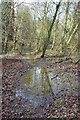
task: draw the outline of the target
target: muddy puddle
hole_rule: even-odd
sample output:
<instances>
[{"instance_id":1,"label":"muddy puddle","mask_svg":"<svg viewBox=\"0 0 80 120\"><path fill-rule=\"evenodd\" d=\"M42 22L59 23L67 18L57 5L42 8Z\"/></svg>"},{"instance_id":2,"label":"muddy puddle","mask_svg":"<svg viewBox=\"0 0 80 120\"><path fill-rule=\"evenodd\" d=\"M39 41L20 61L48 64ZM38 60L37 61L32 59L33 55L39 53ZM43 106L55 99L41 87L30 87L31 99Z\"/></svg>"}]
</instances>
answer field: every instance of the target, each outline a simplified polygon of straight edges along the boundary
<instances>
[{"instance_id":1,"label":"muddy puddle","mask_svg":"<svg viewBox=\"0 0 80 120\"><path fill-rule=\"evenodd\" d=\"M53 103L55 96L60 95L71 95L75 90L75 94L78 90L78 82L77 82L74 74L66 73L63 75L56 76L52 73L54 72L47 72L47 70L40 67L35 67L28 72L30 73L28 73L24 76L23 76L21 85L21 89L17 89L16 92L16 96L17 98L21 96L23 99L31 103L36 107L40 105L40 104L44 104L46 105L48 103Z\"/></svg>"}]
</instances>

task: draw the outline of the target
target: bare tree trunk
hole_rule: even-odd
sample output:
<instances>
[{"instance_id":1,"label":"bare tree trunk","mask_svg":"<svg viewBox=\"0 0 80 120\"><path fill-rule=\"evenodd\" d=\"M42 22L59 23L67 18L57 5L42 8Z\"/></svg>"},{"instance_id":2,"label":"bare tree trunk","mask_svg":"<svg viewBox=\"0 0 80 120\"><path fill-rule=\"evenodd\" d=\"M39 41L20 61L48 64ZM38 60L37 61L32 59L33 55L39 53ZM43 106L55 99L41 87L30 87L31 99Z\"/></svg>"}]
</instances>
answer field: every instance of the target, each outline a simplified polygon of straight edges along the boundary
<instances>
[{"instance_id":1,"label":"bare tree trunk","mask_svg":"<svg viewBox=\"0 0 80 120\"><path fill-rule=\"evenodd\" d=\"M78 20L79 24L78 31L78 44L77 47L79 56L80 54L80 1L78 4L79 8L78 6Z\"/></svg>"},{"instance_id":2,"label":"bare tree trunk","mask_svg":"<svg viewBox=\"0 0 80 120\"><path fill-rule=\"evenodd\" d=\"M55 46L56 36L56 32L58 28L59 19L59 15L58 18L58 19L54 27L54 36L52 44L52 51L54 47Z\"/></svg>"},{"instance_id":3,"label":"bare tree trunk","mask_svg":"<svg viewBox=\"0 0 80 120\"><path fill-rule=\"evenodd\" d=\"M5 48L4 49L6 54L8 47L8 43L10 35L10 31L11 32L13 28L12 24L12 20L14 16L13 17L14 11L14 3L12 2L11 6L10 17L9 21L8 30L5 43ZM13 32L12 33L13 35Z\"/></svg>"},{"instance_id":4,"label":"bare tree trunk","mask_svg":"<svg viewBox=\"0 0 80 120\"><path fill-rule=\"evenodd\" d=\"M77 30L78 32L79 25L80 23L78 22L79 23L75 23L75 17L77 17L76 14L78 8L79 10L79 3L78 1L76 8L75 7L74 12L72 20L70 26L72 23L72 28L70 30L68 34L68 36L65 41L65 45L66 43L65 48L65 52L69 44L72 39L72 38L75 34Z\"/></svg>"},{"instance_id":5,"label":"bare tree trunk","mask_svg":"<svg viewBox=\"0 0 80 120\"><path fill-rule=\"evenodd\" d=\"M64 38L66 34L66 28L68 16L69 10L69 0L67 2L67 4L65 16L65 21L64 28L63 35L61 39L61 44L62 50L62 54L64 54L64 47L65 49L64 42Z\"/></svg>"},{"instance_id":6,"label":"bare tree trunk","mask_svg":"<svg viewBox=\"0 0 80 120\"><path fill-rule=\"evenodd\" d=\"M56 6L56 11L54 16L53 19L52 23L48 32L48 37L46 41L44 41L44 44L42 53L41 57L43 58L45 54L48 44L49 43L52 30L54 23L56 19L59 8L62 0L60 0L59 4Z\"/></svg>"},{"instance_id":7,"label":"bare tree trunk","mask_svg":"<svg viewBox=\"0 0 80 120\"><path fill-rule=\"evenodd\" d=\"M17 33L17 26L14 31L15 32L14 35L14 52L15 50L16 45L17 41L16 39Z\"/></svg>"},{"instance_id":8,"label":"bare tree trunk","mask_svg":"<svg viewBox=\"0 0 80 120\"><path fill-rule=\"evenodd\" d=\"M75 27L70 36L67 42L67 46L69 44L73 36L78 29L79 25L79 22Z\"/></svg>"}]
</instances>

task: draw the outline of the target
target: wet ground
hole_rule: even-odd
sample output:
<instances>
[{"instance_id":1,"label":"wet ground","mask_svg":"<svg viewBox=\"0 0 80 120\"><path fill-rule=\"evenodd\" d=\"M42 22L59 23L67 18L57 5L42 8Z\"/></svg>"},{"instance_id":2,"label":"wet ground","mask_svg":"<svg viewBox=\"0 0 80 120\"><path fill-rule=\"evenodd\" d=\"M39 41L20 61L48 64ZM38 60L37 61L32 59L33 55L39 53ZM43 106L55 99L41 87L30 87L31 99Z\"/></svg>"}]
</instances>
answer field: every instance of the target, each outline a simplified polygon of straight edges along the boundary
<instances>
[{"instance_id":1,"label":"wet ground","mask_svg":"<svg viewBox=\"0 0 80 120\"><path fill-rule=\"evenodd\" d=\"M2 60L3 72L2 87L3 85L2 100L2 114L3 118L36 118L79 118L80 114L79 113L78 91L78 87L79 89L78 82L78 65L76 64L70 63L70 61L68 61L61 63L55 63L56 59L55 58L51 58L37 59L33 56L29 55L23 56L22 55L22 60L16 59L4 59Z\"/></svg>"}]
</instances>

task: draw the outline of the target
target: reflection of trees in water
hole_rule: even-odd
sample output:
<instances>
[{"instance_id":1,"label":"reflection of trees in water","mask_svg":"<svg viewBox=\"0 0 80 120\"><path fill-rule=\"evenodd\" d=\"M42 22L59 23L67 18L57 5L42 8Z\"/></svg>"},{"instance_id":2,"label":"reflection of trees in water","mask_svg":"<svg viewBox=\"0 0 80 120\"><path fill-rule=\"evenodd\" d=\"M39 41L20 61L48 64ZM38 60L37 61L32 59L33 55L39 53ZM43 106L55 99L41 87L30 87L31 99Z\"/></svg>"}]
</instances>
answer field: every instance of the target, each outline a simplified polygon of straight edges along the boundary
<instances>
[{"instance_id":1,"label":"reflection of trees in water","mask_svg":"<svg viewBox=\"0 0 80 120\"><path fill-rule=\"evenodd\" d=\"M46 89L45 84L46 84L44 78L45 80L45 76L44 69L41 69L41 73L42 81L42 87L44 87L44 97L46 93Z\"/></svg>"},{"instance_id":2,"label":"reflection of trees in water","mask_svg":"<svg viewBox=\"0 0 80 120\"><path fill-rule=\"evenodd\" d=\"M53 96L54 94L54 93L50 83L49 76L47 70L45 68L45 75L47 78L47 82L50 90L52 94Z\"/></svg>"},{"instance_id":3,"label":"reflection of trees in water","mask_svg":"<svg viewBox=\"0 0 80 120\"><path fill-rule=\"evenodd\" d=\"M70 95L73 90L72 88L76 86L76 84L74 80L75 79L72 75L70 78L70 74L66 74L66 75L55 78L50 73L49 74L47 70L40 67L41 68L37 67L33 67L35 68L31 70L27 75L22 78L24 78L23 83L24 90L25 92L24 96L27 96L30 101L32 99L33 101L40 102L45 102L43 103L49 102L53 102L54 98L54 95L68 94ZM55 79L51 80L52 76ZM73 81L70 79L74 78ZM19 93L20 95L23 93ZM69 78L70 80L67 79Z\"/></svg>"},{"instance_id":4,"label":"reflection of trees in water","mask_svg":"<svg viewBox=\"0 0 80 120\"><path fill-rule=\"evenodd\" d=\"M25 87L23 88L28 87L29 87L30 83L33 78L31 74L33 73L31 72L26 75L24 76L23 77L22 85ZM26 83L26 87L25 85Z\"/></svg>"},{"instance_id":5,"label":"reflection of trees in water","mask_svg":"<svg viewBox=\"0 0 80 120\"><path fill-rule=\"evenodd\" d=\"M49 90L51 91L52 95L54 95L53 90L51 86L48 73L46 69L41 69L42 78L42 82L43 84L41 85L44 85L44 92L46 92L46 87L47 87L48 90L48 87L49 86ZM47 79L47 84L48 86L46 86L45 88L45 84L46 84L44 79ZM47 92L46 94L48 94Z\"/></svg>"},{"instance_id":6,"label":"reflection of trees in water","mask_svg":"<svg viewBox=\"0 0 80 120\"><path fill-rule=\"evenodd\" d=\"M34 90L36 95L38 93L39 94L43 94L44 96L48 95L46 96L50 95L50 91L52 95L54 95L53 90L51 86L48 73L46 69L40 68L36 67L38 68L34 68L34 69L29 72L31 73L26 74L28 75L23 77L24 81L24 82L27 86L28 87L32 87L32 93Z\"/></svg>"}]
</instances>

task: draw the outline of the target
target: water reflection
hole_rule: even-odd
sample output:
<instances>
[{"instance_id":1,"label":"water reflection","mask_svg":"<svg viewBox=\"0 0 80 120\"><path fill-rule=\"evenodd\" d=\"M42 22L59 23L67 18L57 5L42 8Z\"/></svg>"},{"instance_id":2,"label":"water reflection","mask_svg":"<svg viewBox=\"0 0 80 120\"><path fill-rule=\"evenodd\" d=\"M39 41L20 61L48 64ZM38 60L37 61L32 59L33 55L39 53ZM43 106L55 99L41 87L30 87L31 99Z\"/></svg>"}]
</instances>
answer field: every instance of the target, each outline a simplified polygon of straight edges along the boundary
<instances>
[{"instance_id":1,"label":"water reflection","mask_svg":"<svg viewBox=\"0 0 80 120\"><path fill-rule=\"evenodd\" d=\"M58 77L60 76L58 76L54 78L54 77L53 73L48 73L46 69L41 68L37 67L36 67L32 69L28 74L23 77L23 79L21 87L22 89L16 91L16 95L17 97L21 96L28 101L33 103L36 106L40 104L40 103L53 102L53 99L56 94L65 94L63 93L70 95L72 92L74 87L76 92L77 91L78 85L77 81L75 80L75 76L71 74L67 73L63 76Z\"/></svg>"}]
</instances>

